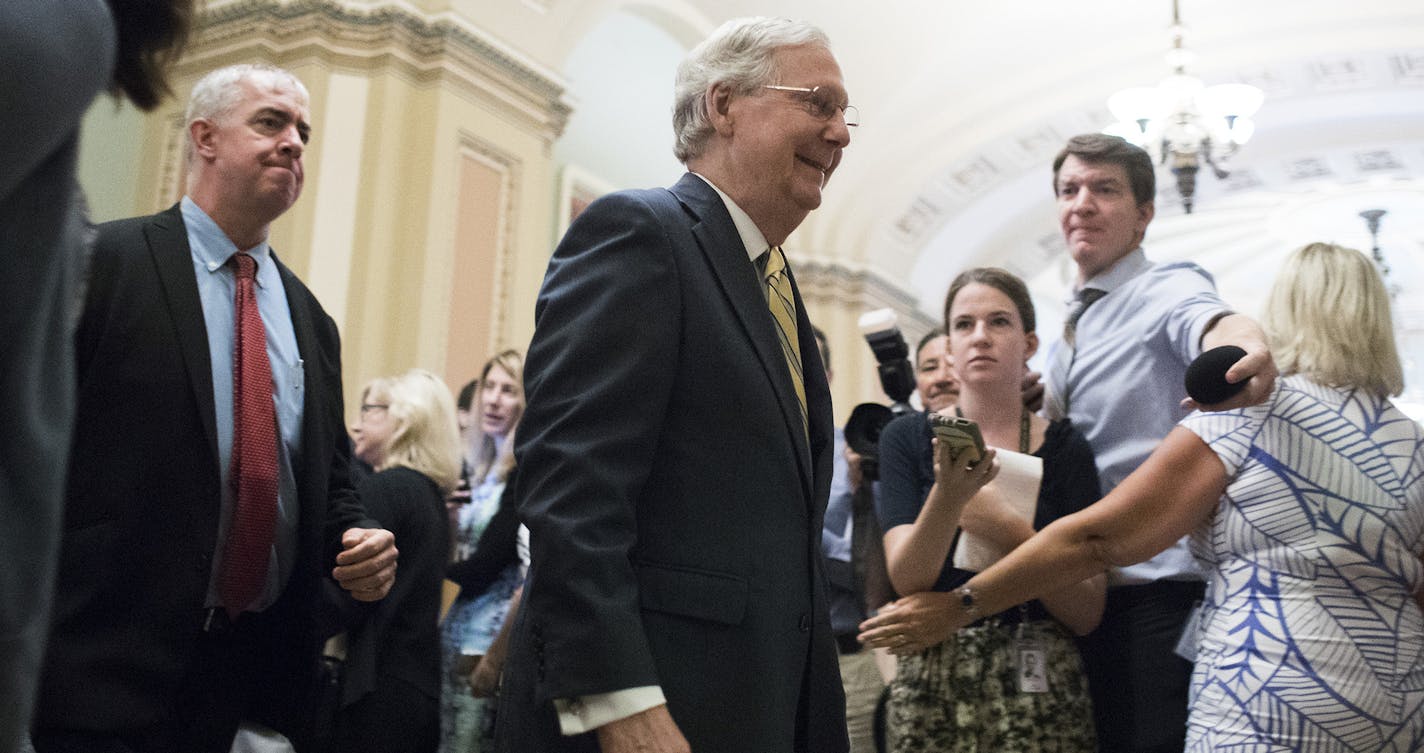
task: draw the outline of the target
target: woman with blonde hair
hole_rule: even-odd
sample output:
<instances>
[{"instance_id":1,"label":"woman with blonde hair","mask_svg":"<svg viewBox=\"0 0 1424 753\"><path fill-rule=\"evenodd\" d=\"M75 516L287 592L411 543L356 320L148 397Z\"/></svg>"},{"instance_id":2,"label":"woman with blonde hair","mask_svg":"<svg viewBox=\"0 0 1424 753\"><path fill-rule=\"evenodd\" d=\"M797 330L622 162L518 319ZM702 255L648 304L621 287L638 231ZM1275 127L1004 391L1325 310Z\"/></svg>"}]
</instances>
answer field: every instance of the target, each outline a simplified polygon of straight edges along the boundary
<instances>
[{"instance_id":1,"label":"woman with blonde hair","mask_svg":"<svg viewBox=\"0 0 1424 753\"><path fill-rule=\"evenodd\" d=\"M434 751L439 741L440 643L438 628L440 599L449 532L443 499L459 482L461 451L453 401L447 386L430 372L416 369L399 376L373 380L363 390L358 422L352 428L355 455L371 465L375 472L360 483L358 493L369 514L395 535L401 559L390 595L366 611L360 624L349 632L341 712L337 716L335 749L376 753L397 750L415 753Z\"/></svg>"},{"instance_id":2,"label":"woman with blonde hair","mask_svg":"<svg viewBox=\"0 0 1424 753\"><path fill-rule=\"evenodd\" d=\"M1182 420L1144 464L1098 504L1052 524L949 598L921 600L911 608L863 623L866 643L891 647L906 632L911 647L973 620L976 614L998 610L1098 571L1142 561L1191 532L1193 552L1209 576L1198 634L1183 641L1196 650L1186 748L1193 753L1229 749L1405 753L1424 749L1424 431L1388 400L1404 388L1386 290L1371 261L1358 251L1315 242L1289 256L1270 295L1264 324L1282 377L1264 404L1216 413L1195 413Z\"/></svg>"},{"instance_id":3,"label":"woman with blonde hair","mask_svg":"<svg viewBox=\"0 0 1424 753\"><path fill-rule=\"evenodd\" d=\"M505 350L488 359L481 372L472 407L475 415L465 462L471 472L469 501L459 504L454 516L452 579L461 585L461 592L451 607L442 626L441 753L479 753L493 749L493 703L473 693L469 677L483 664L486 674L493 670L496 678L503 642L491 650L524 576L524 564L514 557L496 559L494 549L516 551L516 523L512 515L500 516L515 525L491 525L501 508L501 499L514 466L513 435L524 409L523 358L519 351ZM498 562L485 577L470 573L489 562Z\"/></svg>"}]
</instances>

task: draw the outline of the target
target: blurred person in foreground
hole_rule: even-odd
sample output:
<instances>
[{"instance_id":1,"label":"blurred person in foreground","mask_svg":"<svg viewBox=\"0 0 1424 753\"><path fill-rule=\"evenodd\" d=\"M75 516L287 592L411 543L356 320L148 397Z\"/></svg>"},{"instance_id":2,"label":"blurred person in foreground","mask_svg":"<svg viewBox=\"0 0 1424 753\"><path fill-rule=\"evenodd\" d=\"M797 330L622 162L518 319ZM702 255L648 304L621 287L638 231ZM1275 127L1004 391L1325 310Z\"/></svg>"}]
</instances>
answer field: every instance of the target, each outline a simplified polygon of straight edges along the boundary
<instances>
[{"instance_id":1,"label":"blurred person in foreground","mask_svg":"<svg viewBox=\"0 0 1424 753\"><path fill-rule=\"evenodd\" d=\"M1105 589L1103 573L1090 573L1020 607L984 614L971 624L931 642L917 642L899 616L941 602L974 574L954 566L954 554L968 532L1006 552L1052 521L1087 507L1100 497L1092 449L1067 420L1046 421L1024 406L1024 365L1037 349L1036 315L1026 286L1018 277L998 268L976 268L960 273L950 285L945 304L946 339L959 383L957 401L939 412L974 420L986 445L1034 455L1042 460L1042 476L1031 519L1021 517L999 490L981 487L998 473L995 449L973 466L934 436L927 413L907 414L890 423L881 434L881 479L878 500L890 578L902 598L880 610L875 620L907 631L877 645L895 648L915 642L915 652L902 651L890 690L887 727L889 748L893 753L988 753L992 751L1091 753L1096 747L1088 689L1074 637L1094 630L1102 614Z\"/></svg>"},{"instance_id":2,"label":"blurred person in foreground","mask_svg":"<svg viewBox=\"0 0 1424 753\"><path fill-rule=\"evenodd\" d=\"M318 611L322 579L333 578L359 601L379 601L392 585L398 555L392 535L366 516L349 482L350 446L344 431L338 328L306 286L278 260L267 240L271 224L297 201L304 183L303 154L311 132L308 91L290 72L261 65L235 65L215 70L196 82L187 108L187 194L165 212L99 225L85 304L75 339L78 394L53 621L32 734L38 752L226 753L239 727L281 732L299 745L310 730L323 640Z\"/></svg>"},{"instance_id":3,"label":"blurred person in foreground","mask_svg":"<svg viewBox=\"0 0 1424 753\"><path fill-rule=\"evenodd\" d=\"M518 442L517 497L532 538L532 563L500 695L497 738L501 751L739 751L743 753L845 753L847 746L844 703L818 550L835 449L830 394L809 320L781 245L820 201L857 121L826 35L806 23L786 19L730 20L690 52L678 69L674 110L675 152L690 171L672 188L612 193L593 203L576 219L554 253L536 305L536 327L527 363L529 401Z\"/></svg>"},{"instance_id":4,"label":"blurred person in foreground","mask_svg":"<svg viewBox=\"0 0 1424 753\"><path fill-rule=\"evenodd\" d=\"M1147 461L1098 504L1049 526L997 564L966 582L963 592L924 606L910 621L912 640L894 651L911 650L977 618L1111 567L1142 561L1187 534L1209 580L1197 645L1186 747L1192 753L1237 749L1407 753L1424 744L1424 431L1387 400L1404 388L1386 290L1371 261L1355 250L1316 242L1291 254L1270 293L1264 323L1284 375L1263 404L1219 413L1192 413L1173 430ZM863 638L872 645L896 645L902 628L877 619L868 620Z\"/></svg>"},{"instance_id":5,"label":"blurred person in foreground","mask_svg":"<svg viewBox=\"0 0 1424 753\"><path fill-rule=\"evenodd\" d=\"M153 109L167 93L167 65L180 54L192 15L193 0L155 0L143 3L94 0L16 0L0 4L0 139L8 146L0 160L0 256L5 264L0 286L0 409L6 425L0 443L0 623L0 753L15 751L28 725L49 622L60 537L61 513L75 407L73 341L92 235L87 220L87 208L76 178L80 119L103 88L145 110Z\"/></svg>"},{"instance_id":6,"label":"blurred person in foreground","mask_svg":"<svg viewBox=\"0 0 1424 753\"><path fill-rule=\"evenodd\" d=\"M367 512L401 542L401 562L388 597L363 610L362 621L347 634L342 708L336 719L334 751L377 753L433 753L439 744L441 691L439 615L449 539L445 497L459 482L462 452L454 405L447 385L430 372L416 369L399 376L373 380L362 392L358 421L352 428L355 454L375 470L356 489Z\"/></svg>"}]
</instances>

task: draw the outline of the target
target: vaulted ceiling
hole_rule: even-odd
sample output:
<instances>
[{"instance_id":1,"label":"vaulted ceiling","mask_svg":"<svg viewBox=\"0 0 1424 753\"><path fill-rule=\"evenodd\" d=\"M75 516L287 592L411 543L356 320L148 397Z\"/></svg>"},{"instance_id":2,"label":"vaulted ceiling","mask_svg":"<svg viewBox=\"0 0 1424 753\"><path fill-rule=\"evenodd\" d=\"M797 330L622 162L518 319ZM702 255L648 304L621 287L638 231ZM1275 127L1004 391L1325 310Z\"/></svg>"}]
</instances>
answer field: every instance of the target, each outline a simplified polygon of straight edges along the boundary
<instances>
[{"instance_id":1,"label":"vaulted ceiling","mask_svg":"<svg viewBox=\"0 0 1424 753\"><path fill-rule=\"evenodd\" d=\"M1010 3L973 3L956 0L893 0L877 3L813 0L466 0L450 4L567 78L576 113L609 109L609 129L638 118L664 130L670 92L656 91L676 63L662 46L646 54L657 75L611 100L586 75L602 60L640 61L637 44L583 44L624 17L657 28L673 52L687 48L722 21L739 15L786 15L808 19L829 33L862 121L820 208L792 240L801 252L859 271L870 271L916 295L926 313L935 311L951 276L966 266L997 263L1025 275L1044 304L1061 299L1070 280L1050 193L1049 161L1068 136L1108 125L1105 97L1123 87L1151 85L1165 75L1171 0L1020 0ZM1416 0L1181 0L1181 12L1197 59L1191 71L1211 84L1243 80L1266 90L1254 138L1228 166L1232 175L1220 182L1203 169L1193 214L1184 214L1169 173L1160 175L1157 217L1147 237L1148 254L1158 259L1194 258L1216 276L1224 295L1243 311L1255 313L1282 256L1306 240L1333 240L1368 250L1371 240L1359 211L1386 209L1378 240L1400 292L1398 309L1405 349L1424 361L1424 4ZM586 153L601 142L627 162L645 153L668 162L669 130L651 131L667 135L620 139L614 132L579 148ZM614 182L667 183L667 171L654 171ZM1411 362L1413 390L1424 390L1424 364ZM1043 326L1054 326L1058 305L1044 305Z\"/></svg>"}]
</instances>

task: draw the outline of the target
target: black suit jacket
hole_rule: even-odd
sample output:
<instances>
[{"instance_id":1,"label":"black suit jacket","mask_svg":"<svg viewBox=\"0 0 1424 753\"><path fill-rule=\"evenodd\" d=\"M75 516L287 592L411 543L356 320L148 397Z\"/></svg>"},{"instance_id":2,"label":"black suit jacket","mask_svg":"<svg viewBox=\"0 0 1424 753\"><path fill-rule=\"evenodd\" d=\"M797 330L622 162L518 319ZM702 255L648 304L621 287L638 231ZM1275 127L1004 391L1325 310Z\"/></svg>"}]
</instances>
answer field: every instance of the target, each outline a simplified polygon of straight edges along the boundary
<instances>
[{"instance_id":1,"label":"black suit jacket","mask_svg":"<svg viewBox=\"0 0 1424 753\"><path fill-rule=\"evenodd\" d=\"M36 727L102 732L142 729L163 720L190 665L201 630L219 522L220 478L208 342L186 230L177 205L160 214L100 225L85 307L76 337L78 399L53 626L42 677ZM271 710L261 716L294 735L320 647L312 607L347 527L370 525L348 482L349 449L344 431L337 329L307 288L278 261L305 374L301 450L292 460L298 489L299 525L297 561L279 600L260 616L267 655L252 658L269 666Z\"/></svg>"},{"instance_id":2,"label":"black suit jacket","mask_svg":"<svg viewBox=\"0 0 1424 753\"><path fill-rule=\"evenodd\" d=\"M518 499L532 534L532 565L506 671L498 715L499 751L593 750L591 736L560 738L551 700L660 684L672 715L696 751L837 753L847 748L843 698L820 566L819 539L833 462L830 394L809 322L797 292L798 323L809 418L809 442L761 282L722 201L702 179L689 174L671 189L621 192L598 200L580 215L555 252L538 299L535 334L525 367L528 405L517 433Z\"/></svg>"}]
</instances>

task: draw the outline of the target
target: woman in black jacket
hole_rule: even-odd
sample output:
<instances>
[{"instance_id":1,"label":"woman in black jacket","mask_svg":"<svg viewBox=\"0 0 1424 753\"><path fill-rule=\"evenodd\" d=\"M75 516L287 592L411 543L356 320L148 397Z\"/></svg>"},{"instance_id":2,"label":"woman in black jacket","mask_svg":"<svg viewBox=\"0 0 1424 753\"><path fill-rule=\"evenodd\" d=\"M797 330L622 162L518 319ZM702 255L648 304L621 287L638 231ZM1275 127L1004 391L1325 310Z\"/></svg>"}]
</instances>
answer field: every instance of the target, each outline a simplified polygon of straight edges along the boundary
<instances>
[{"instance_id":1,"label":"woman in black jacket","mask_svg":"<svg viewBox=\"0 0 1424 753\"><path fill-rule=\"evenodd\" d=\"M363 390L360 418L352 430L356 456L370 464L375 472L361 483L357 490L369 514L395 535L401 558L393 589L385 599L369 606L360 623L348 633L345 681L335 732L336 751L433 753L439 742L440 646L439 609L449 537L445 498L458 482L462 454L453 401L446 385L429 371L413 370L401 376L374 380Z\"/></svg>"}]
</instances>

